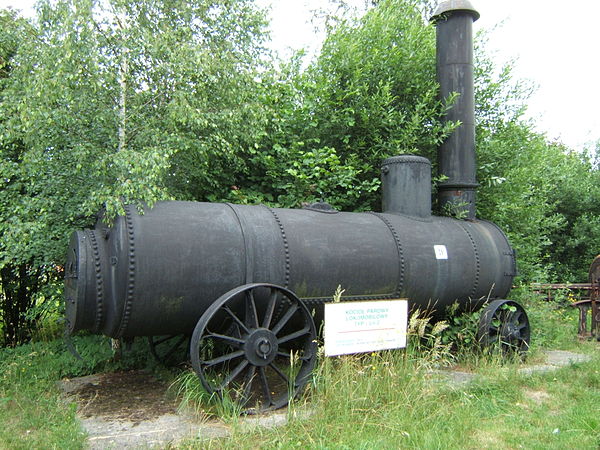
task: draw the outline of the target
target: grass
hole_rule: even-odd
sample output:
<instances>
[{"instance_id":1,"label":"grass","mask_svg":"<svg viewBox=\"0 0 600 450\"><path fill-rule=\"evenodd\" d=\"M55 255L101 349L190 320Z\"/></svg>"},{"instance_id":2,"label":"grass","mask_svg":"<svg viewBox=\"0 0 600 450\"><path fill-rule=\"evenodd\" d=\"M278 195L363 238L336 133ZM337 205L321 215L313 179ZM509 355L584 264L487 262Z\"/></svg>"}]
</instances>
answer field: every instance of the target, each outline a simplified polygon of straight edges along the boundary
<instances>
[{"instance_id":1,"label":"grass","mask_svg":"<svg viewBox=\"0 0 600 450\"><path fill-rule=\"evenodd\" d=\"M141 348L133 350L129 361L113 361L107 338L96 336L87 336L74 339L74 343L83 357L83 361L78 360L68 352L62 339L56 339L34 342L14 348L0 349L0 424L0 448L18 449L45 448L75 449L84 447L86 436L76 420L76 404L61 397L58 382L61 378L79 376L104 371L112 371L139 365L146 351Z\"/></svg>"},{"instance_id":2,"label":"grass","mask_svg":"<svg viewBox=\"0 0 600 450\"><path fill-rule=\"evenodd\" d=\"M257 448L344 448L471 449L488 448L495 449L518 448L562 449L566 448L597 449L600 442L600 429L596 406L600 403L599 377L600 361L597 357L592 362L567 367L551 373L528 376L518 374L514 366L502 367L489 360L486 373L479 376L468 386L457 387L441 381L420 366L418 360L408 360L400 352L389 352L384 354L328 359L321 364L315 388L310 396L294 408L309 411L308 417L296 416L282 428L249 430L239 425L233 426L232 437L207 442L189 441L182 448Z\"/></svg>"},{"instance_id":3,"label":"grass","mask_svg":"<svg viewBox=\"0 0 600 450\"><path fill-rule=\"evenodd\" d=\"M75 406L67 403L60 398L56 384L59 374L64 373L59 361L65 358L59 355L64 351L51 343L38 344L34 343L13 349L5 349L1 351L0 387L0 448L80 448L85 437L75 420Z\"/></svg>"},{"instance_id":4,"label":"grass","mask_svg":"<svg viewBox=\"0 0 600 450\"><path fill-rule=\"evenodd\" d=\"M422 339L412 338L410 349L321 359L307 393L288 408L288 424L277 428L250 428L237 418L236 408L209 401L191 372L183 371L174 385L187 408L202 408L211 402L211 413L225 418L232 431L231 437L207 441L189 440L173 448L318 448L322 449L401 448L413 449L464 448L597 449L600 444L600 356L597 342L581 342L576 339L577 313L569 308L556 308L551 304L532 299L526 291L517 291L515 299L523 303L530 317L533 335L530 362L541 361L543 349L564 349L590 354L591 362L571 365L553 372L524 375L518 372L519 362L502 363L495 355L481 355L465 344L450 354L443 335L450 332L467 342L473 332L466 328L472 319L464 318L445 332L413 324L413 330L422 329ZM112 362L110 348L105 338L90 336L75 339L85 362L78 361L68 354L61 340L46 336L41 340L13 349L0 349L0 448L85 448L85 436L76 420L75 405L61 398L57 382L61 378L151 364L142 342L125 361ZM456 365L476 376L469 385L453 385L441 379L435 369L447 364Z\"/></svg>"},{"instance_id":5,"label":"grass","mask_svg":"<svg viewBox=\"0 0 600 450\"><path fill-rule=\"evenodd\" d=\"M423 344L423 339L412 339L413 346L405 351L393 351L324 359L319 363L309 394L294 403L287 425L279 428L250 430L241 423L233 423L231 437L200 442L192 440L182 444L181 448L285 448L351 449L372 448L445 449L504 449L508 448L555 449L572 448L597 449L600 444L600 418L597 413L600 404L598 343L580 342L576 339L577 311L562 308L530 298L525 290L516 294L529 312L533 330L531 354L532 362L541 361L544 349L567 349L590 354L591 362L571 365L556 371L531 375L520 374L517 370L523 364L517 359L507 362L496 355L485 355L473 351L473 347L459 346L458 351L448 354L444 339L436 333L421 331L428 343ZM445 365L458 365L461 369L475 374L474 381L467 385L451 385L431 369ZM473 338L474 330L452 328L448 332L466 341ZM465 316L458 323L465 326L473 321ZM419 323L413 323L413 330L422 329ZM293 413L298 411L306 411L307 415Z\"/></svg>"}]
</instances>

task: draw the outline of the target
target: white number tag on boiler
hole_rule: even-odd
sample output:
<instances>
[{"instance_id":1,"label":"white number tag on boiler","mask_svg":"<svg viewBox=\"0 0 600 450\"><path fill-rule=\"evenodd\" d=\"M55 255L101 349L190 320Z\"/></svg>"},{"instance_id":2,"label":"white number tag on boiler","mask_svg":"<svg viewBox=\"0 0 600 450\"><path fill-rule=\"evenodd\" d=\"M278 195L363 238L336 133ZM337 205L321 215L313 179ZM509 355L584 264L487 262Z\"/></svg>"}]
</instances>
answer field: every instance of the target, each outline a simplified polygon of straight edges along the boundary
<instances>
[{"instance_id":1,"label":"white number tag on boiler","mask_svg":"<svg viewBox=\"0 0 600 450\"><path fill-rule=\"evenodd\" d=\"M445 245L434 245L434 249L436 257L436 259L441 260L447 260L448 256L447 249Z\"/></svg>"}]
</instances>

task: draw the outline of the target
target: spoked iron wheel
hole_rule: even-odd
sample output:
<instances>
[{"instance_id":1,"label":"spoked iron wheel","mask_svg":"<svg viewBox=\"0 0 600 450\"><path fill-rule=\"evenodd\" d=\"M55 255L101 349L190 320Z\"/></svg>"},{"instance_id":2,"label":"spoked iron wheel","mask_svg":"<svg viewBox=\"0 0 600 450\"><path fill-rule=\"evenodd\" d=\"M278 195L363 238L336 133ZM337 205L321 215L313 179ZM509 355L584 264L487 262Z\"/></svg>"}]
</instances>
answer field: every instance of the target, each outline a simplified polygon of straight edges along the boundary
<instances>
[{"instance_id":1,"label":"spoked iron wheel","mask_svg":"<svg viewBox=\"0 0 600 450\"><path fill-rule=\"evenodd\" d=\"M523 355L528 351L530 339L530 327L527 315L523 307L515 301L499 299L491 302L484 309L480 318L477 335L479 343L485 348L498 348L505 355L512 353L516 353Z\"/></svg>"},{"instance_id":2,"label":"spoked iron wheel","mask_svg":"<svg viewBox=\"0 0 600 450\"><path fill-rule=\"evenodd\" d=\"M290 399L297 395L308 381L316 360L316 331L314 322L308 309L291 291L276 285L260 283L241 286L226 293L213 303L200 319L193 333L190 347L192 366L206 390L221 397L228 396L244 408L246 413L254 413L277 409L286 405Z\"/></svg>"},{"instance_id":3,"label":"spoked iron wheel","mask_svg":"<svg viewBox=\"0 0 600 450\"><path fill-rule=\"evenodd\" d=\"M190 339L189 335L166 335L164 336L149 336L148 341L151 353L158 362L168 367L176 366L189 360L189 347Z\"/></svg>"}]
</instances>

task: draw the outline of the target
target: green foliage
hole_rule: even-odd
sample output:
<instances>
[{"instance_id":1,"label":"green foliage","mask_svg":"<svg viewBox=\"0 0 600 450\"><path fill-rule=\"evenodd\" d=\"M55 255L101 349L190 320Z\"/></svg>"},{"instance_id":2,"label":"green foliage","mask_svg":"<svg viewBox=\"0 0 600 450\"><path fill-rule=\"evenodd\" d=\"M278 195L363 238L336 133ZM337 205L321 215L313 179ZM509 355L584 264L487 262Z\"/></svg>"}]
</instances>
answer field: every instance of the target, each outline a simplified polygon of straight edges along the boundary
<instances>
[{"instance_id":1,"label":"green foliage","mask_svg":"<svg viewBox=\"0 0 600 450\"><path fill-rule=\"evenodd\" d=\"M1 305L15 304L14 312L1 311L6 344L26 340L37 317L26 320L24 314L39 303L61 294L56 289L50 297L39 290L43 285L58 288L67 240L73 229L94 225L97 211L104 209L108 218L123 212L122 203L142 202L150 206L156 201L173 197L204 200L209 194L219 195L232 173L245 165L243 150L253 139L255 124L263 119L253 93L258 85L255 76L261 69L264 16L250 0L171 2L148 0L132 1L61 0L57 2L39 1L35 21L16 20L13 13L2 12L0 38L0 173L0 267L2 271Z\"/></svg>"},{"instance_id":2,"label":"green foliage","mask_svg":"<svg viewBox=\"0 0 600 450\"><path fill-rule=\"evenodd\" d=\"M375 189L379 186L379 167L382 159L401 153L417 153L432 157L435 148L454 126L440 121L446 106L437 99L437 84L435 78L435 45L434 30L422 20L420 10L409 0L384 0L360 18L348 17L337 18L329 29L320 55L303 70L300 55L287 64L265 93L264 101L272 108L272 117L263 140L259 142L253 155L247 184L242 182L236 195L252 197L255 192L269 192L269 199L282 205L291 206L321 198L340 208L351 210L378 209L380 201Z\"/></svg>"},{"instance_id":3,"label":"green foliage","mask_svg":"<svg viewBox=\"0 0 600 450\"><path fill-rule=\"evenodd\" d=\"M195 416L202 420L213 417L230 422L236 422L239 418L243 410L243 406L236 402L227 391L222 397L215 393L209 394L202 385L195 371L190 368L180 373L172 383L170 388L180 400L180 409L187 412L193 412Z\"/></svg>"},{"instance_id":4,"label":"green foliage","mask_svg":"<svg viewBox=\"0 0 600 450\"><path fill-rule=\"evenodd\" d=\"M577 347L578 317L578 310L570 306L572 299L562 299L558 296L557 301L549 301L543 300L528 287L523 287L514 290L510 296L524 306L531 324L531 351L535 354L540 348L548 348L571 349Z\"/></svg>"},{"instance_id":5,"label":"green foliage","mask_svg":"<svg viewBox=\"0 0 600 450\"><path fill-rule=\"evenodd\" d=\"M592 362L574 364L557 371L528 375L518 373L514 364L500 364L499 359L482 359L474 352L460 360L462 370L468 369L474 378L470 383L453 385L438 368L456 360L448 352L442 336L452 329L441 326L434 330L426 317L413 316L408 349L322 359L316 369L309 394L298 400L288 412L288 423L280 428L250 428L235 414L240 411L233 404L212 402L205 398L195 373L183 371L172 384L186 408L198 408L198 417L202 422L208 414L224 415L232 432L229 438L210 440L193 440L180 444L180 448L267 448L278 447L395 448L399 446L413 448L460 448L481 446L481 442L493 442L502 448L520 445L533 448L595 448L599 438L595 406L600 400L597 389L600 369L596 343L582 343L575 338L576 322L566 318L572 311L539 301L523 289L515 293L526 306L532 323L535 358L541 349L570 349L591 354ZM84 357L83 363L67 353L61 340L39 341L0 351L0 448L82 448L86 443L77 419L75 404L61 396L57 383L61 378L144 366L149 355L144 340L136 341L133 352L120 361L113 361L108 339L96 336L75 337L74 344Z\"/></svg>"},{"instance_id":6,"label":"green foliage","mask_svg":"<svg viewBox=\"0 0 600 450\"><path fill-rule=\"evenodd\" d=\"M317 58L307 63L300 54L277 65L265 49L265 15L249 0L166 2L155 0L63 0L39 2L36 19L28 22L5 10L0 13L0 261L2 289L0 299L5 344L26 340L34 323L49 309L56 308L66 242L72 229L94 225L97 211L104 208L109 218L122 211L123 202L143 202L148 205L162 199L225 201L295 207L322 199L343 210L379 210L379 166L381 159L401 153L416 153L434 160L436 148L457 124L443 123L442 115L455 98L439 100L435 72L434 28L425 20L435 3L429 0L383 0L375 3L360 17L343 14L326 18L327 37ZM586 268L600 246L597 148L587 158L548 140L522 119L530 87L513 79L511 63L499 67L485 51L485 36L477 37L476 81L479 200L479 217L494 221L506 232L518 253L521 281L584 280Z\"/></svg>"},{"instance_id":7,"label":"green foliage","mask_svg":"<svg viewBox=\"0 0 600 450\"><path fill-rule=\"evenodd\" d=\"M519 272L521 281L585 281L587 269L599 248L597 223L600 212L594 199L598 194L598 168L592 164L593 158L575 152L556 142L549 142L545 136L535 131L532 123L524 121L523 115L531 88L522 82L513 79L511 62L499 68L485 51L485 36L479 36L475 62L478 169L477 177L481 185L478 194L478 215L494 222L502 228L517 251Z\"/></svg>"},{"instance_id":8,"label":"green foliage","mask_svg":"<svg viewBox=\"0 0 600 450\"><path fill-rule=\"evenodd\" d=\"M599 249L598 232L598 219L600 212L594 200L598 194L598 170L584 157L558 144L547 142L544 137L530 130L526 124L518 123L504 123L492 133L482 131L479 143L479 179L483 182L479 194L479 209L480 215L498 224L508 235L511 242L517 251L520 274L524 280L586 281L588 267Z\"/></svg>"},{"instance_id":9,"label":"green foliage","mask_svg":"<svg viewBox=\"0 0 600 450\"><path fill-rule=\"evenodd\" d=\"M441 338L441 342L451 346L452 350L457 356L460 359L477 351L479 344L477 340L477 329L480 316L480 311L474 312L470 311L464 312L459 312L459 304L455 303L447 309L446 313L448 317L447 321L448 327L444 330Z\"/></svg>"},{"instance_id":10,"label":"green foliage","mask_svg":"<svg viewBox=\"0 0 600 450\"><path fill-rule=\"evenodd\" d=\"M11 348L0 349L0 421L3 425L0 430L0 448L84 448L85 436L76 417L76 404L70 399L64 397L58 384L61 379L87 375L104 371L124 370L145 367L150 356L144 340L137 341L125 359L114 361L109 338L94 336L74 337L73 343L84 359L80 361L68 352L62 339L52 340L41 340Z\"/></svg>"},{"instance_id":11,"label":"green foliage","mask_svg":"<svg viewBox=\"0 0 600 450\"><path fill-rule=\"evenodd\" d=\"M288 415L287 425L265 429L233 424L231 436L207 441L191 440L183 444L182 448L195 448L199 445L207 449L236 448L477 448L579 448L596 449L599 436L595 405L600 399L596 386L599 382L598 369L600 361L594 357L590 363L572 365L556 371L527 375L518 372L515 365L503 366L492 360L486 362L484 366L471 368L472 381L453 384L440 372L429 372L422 369L431 365L409 352L393 352L326 358L318 367L317 377L307 405L297 404Z\"/></svg>"}]
</instances>

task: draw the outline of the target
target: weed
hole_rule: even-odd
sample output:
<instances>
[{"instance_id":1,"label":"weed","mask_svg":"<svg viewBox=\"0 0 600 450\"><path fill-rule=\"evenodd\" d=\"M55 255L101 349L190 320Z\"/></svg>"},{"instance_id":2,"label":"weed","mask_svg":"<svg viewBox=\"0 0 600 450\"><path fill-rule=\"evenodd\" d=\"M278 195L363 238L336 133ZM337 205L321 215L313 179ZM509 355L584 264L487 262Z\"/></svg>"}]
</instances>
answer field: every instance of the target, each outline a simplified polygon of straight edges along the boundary
<instances>
[{"instance_id":1,"label":"weed","mask_svg":"<svg viewBox=\"0 0 600 450\"><path fill-rule=\"evenodd\" d=\"M425 312L418 309L411 314L408 325L408 340L409 350L408 354L416 356L416 361L425 368L450 366L454 357L451 351L451 343L443 343L443 333L448 327L447 321L438 321L432 324L431 317Z\"/></svg>"},{"instance_id":2,"label":"weed","mask_svg":"<svg viewBox=\"0 0 600 450\"><path fill-rule=\"evenodd\" d=\"M447 321L448 325L442 334L441 342L451 346L452 352L460 359L472 354L478 344L477 337L477 329L480 316L480 311L472 312L473 311L459 312L459 304L455 303L447 309Z\"/></svg>"},{"instance_id":3,"label":"weed","mask_svg":"<svg viewBox=\"0 0 600 450\"><path fill-rule=\"evenodd\" d=\"M180 410L191 411L198 418L205 420L211 417L217 417L227 422L235 423L242 412L242 406L233 399L237 396L225 391L221 396L216 393L208 393L201 383L197 375L192 369L188 369L179 374L172 383L170 389L181 399Z\"/></svg>"}]
</instances>

